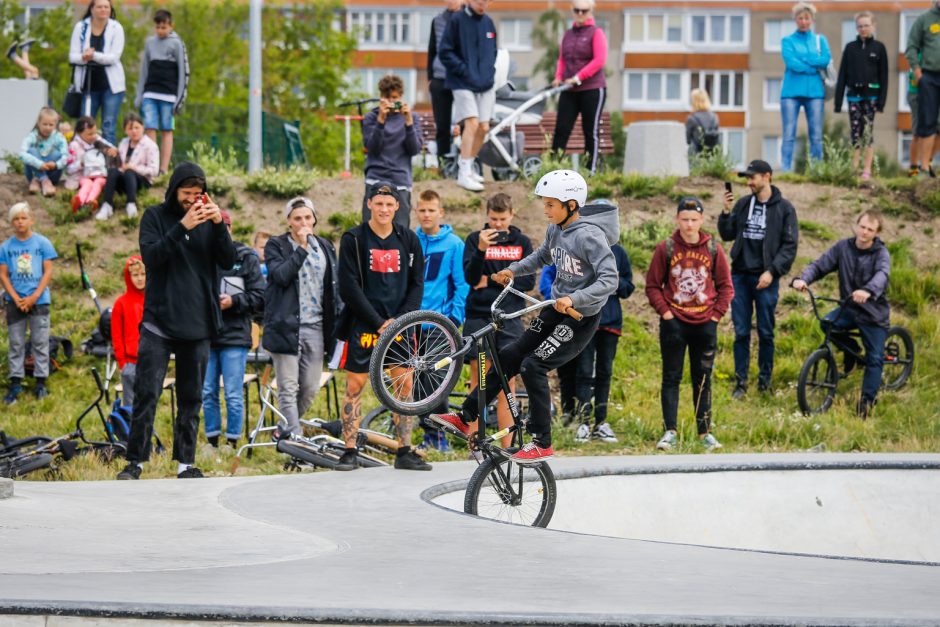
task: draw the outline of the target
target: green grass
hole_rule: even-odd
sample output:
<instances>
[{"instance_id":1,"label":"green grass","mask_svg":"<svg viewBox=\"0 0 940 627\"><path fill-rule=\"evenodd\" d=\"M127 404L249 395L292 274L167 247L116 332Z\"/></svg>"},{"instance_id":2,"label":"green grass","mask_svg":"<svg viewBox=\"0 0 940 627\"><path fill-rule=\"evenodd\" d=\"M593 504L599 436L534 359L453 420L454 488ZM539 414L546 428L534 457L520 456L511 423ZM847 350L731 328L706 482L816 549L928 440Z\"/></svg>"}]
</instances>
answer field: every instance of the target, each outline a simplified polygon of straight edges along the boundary
<instances>
[{"instance_id":1,"label":"green grass","mask_svg":"<svg viewBox=\"0 0 940 627\"><path fill-rule=\"evenodd\" d=\"M826 225L804 220L798 220L800 234L804 236L808 235L824 241L832 241L838 237L831 227Z\"/></svg>"}]
</instances>

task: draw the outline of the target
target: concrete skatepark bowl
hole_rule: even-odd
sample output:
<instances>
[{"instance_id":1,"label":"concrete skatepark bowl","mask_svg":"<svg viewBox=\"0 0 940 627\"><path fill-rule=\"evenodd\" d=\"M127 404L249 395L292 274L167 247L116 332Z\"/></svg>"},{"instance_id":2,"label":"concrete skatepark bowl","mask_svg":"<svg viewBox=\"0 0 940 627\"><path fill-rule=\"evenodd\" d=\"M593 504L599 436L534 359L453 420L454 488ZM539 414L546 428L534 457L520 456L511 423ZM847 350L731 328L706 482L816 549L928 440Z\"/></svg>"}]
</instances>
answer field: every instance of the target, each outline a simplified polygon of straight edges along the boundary
<instances>
[{"instance_id":1,"label":"concrete skatepark bowl","mask_svg":"<svg viewBox=\"0 0 940 627\"><path fill-rule=\"evenodd\" d=\"M936 525L940 511L940 455L801 454L562 458L551 463L558 477L558 506L549 530L497 523L462 514L463 488L474 467L470 462L437 464L432 473L409 473L386 468L355 472L177 481L59 483L17 482L12 498L0 500L0 627L19 626L198 624L284 622L297 624L548 625L674 624L851 625L940 625L940 553Z\"/></svg>"}]
</instances>

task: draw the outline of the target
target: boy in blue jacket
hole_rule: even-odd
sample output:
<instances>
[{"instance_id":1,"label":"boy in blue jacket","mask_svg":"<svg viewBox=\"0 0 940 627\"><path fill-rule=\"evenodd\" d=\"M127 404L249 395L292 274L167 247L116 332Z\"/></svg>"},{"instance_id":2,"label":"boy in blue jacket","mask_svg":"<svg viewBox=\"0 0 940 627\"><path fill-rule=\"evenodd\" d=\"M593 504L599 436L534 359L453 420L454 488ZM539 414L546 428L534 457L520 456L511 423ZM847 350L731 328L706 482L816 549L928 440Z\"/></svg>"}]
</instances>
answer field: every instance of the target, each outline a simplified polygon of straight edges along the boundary
<instances>
[{"instance_id":1,"label":"boy in blue jacket","mask_svg":"<svg viewBox=\"0 0 940 627\"><path fill-rule=\"evenodd\" d=\"M439 194L431 189L423 191L420 195L416 210L419 227L416 231L424 258L425 278L421 309L434 311L445 315L459 328L464 322L466 298L469 292L469 285L465 280L463 267L464 243L449 224L443 224L444 211ZM443 433L436 428L429 429L425 420L426 416L422 416L421 424L425 426L424 447L431 446L442 451L448 451L449 447ZM447 411L446 401L439 411Z\"/></svg>"}]
</instances>

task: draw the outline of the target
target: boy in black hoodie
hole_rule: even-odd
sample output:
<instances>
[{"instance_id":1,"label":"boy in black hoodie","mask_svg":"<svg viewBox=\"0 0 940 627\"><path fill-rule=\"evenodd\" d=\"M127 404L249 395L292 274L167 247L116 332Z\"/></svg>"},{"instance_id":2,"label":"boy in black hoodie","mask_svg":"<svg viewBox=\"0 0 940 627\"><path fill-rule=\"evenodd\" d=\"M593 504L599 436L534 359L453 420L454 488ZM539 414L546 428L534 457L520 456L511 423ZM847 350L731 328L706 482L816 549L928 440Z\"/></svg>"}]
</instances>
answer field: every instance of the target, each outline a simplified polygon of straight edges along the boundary
<instances>
[{"instance_id":1,"label":"boy in black hoodie","mask_svg":"<svg viewBox=\"0 0 940 627\"><path fill-rule=\"evenodd\" d=\"M139 479L143 463L149 459L155 413L171 355L175 353L178 406L174 422L173 458L178 461L178 478L198 478L204 476L194 465L202 391L211 340L222 328L222 315L219 300L219 269L230 270L236 262L236 250L221 216L221 209L205 194L206 182L204 171L194 163L183 162L173 171L163 203L148 208L140 222L139 247L146 267L150 270L144 303L135 387L135 401L127 452L128 465L116 478L128 480Z\"/></svg>"},{"instance_id":2,"label":"boy in black hoodie","mask_svg":"<svg viewBox=\"0 0 940 627\"><path fill-rule=\"evenodd\" d=\"M463 258L465 280L470 286L465 309L466 318L463 329L464 335L469 335L492 322L490 306L504 288L488 278L493 275L528 256L533 250L531 241L519 228L511 225L514 216L511 197L499 192L487 200L487 222L482 230L472 232L467 238ZM524 332L522 319L507 320L495 336L498 352L517 340ZM500 429L511 426L513 422L505 394L500 393L497 402L497 419ZM524 292L532 290L535 285L535 275L519 276L514 285L515 289ZM519 297L509 295L503 302L502 308L509 313L526 306ZM468 358L471 375L471 388L478 386L478 369L473 365L477 362ZM507 436L502 443L507 447L511 437ZM510 380L510 388L515 391L514 380ZM471 431L477 428L473 422Z\"/></svg>"}]
</instances>

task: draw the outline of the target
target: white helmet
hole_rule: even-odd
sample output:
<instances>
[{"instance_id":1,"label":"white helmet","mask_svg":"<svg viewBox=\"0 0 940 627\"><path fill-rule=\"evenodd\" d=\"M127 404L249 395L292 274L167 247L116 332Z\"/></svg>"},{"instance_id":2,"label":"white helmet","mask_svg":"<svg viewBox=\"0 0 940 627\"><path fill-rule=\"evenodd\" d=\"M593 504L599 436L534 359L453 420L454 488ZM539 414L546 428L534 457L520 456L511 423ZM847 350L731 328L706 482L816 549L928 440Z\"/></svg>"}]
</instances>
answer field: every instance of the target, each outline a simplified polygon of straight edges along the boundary
<instances>
[{"instance_id":1,"label":"white helmet","mask_svg":"<svg viewBox=\"0 0 940 627\"><path fill-rule=\"evenodd\" d=\"M543 175L536 185L534 192L538 197L546 197L558 199L564 204L569 200L576 200L578 207L584 206L587 199L587 183L581 174L572 170L556 170Z\"/></svg>"}]
</instances>

